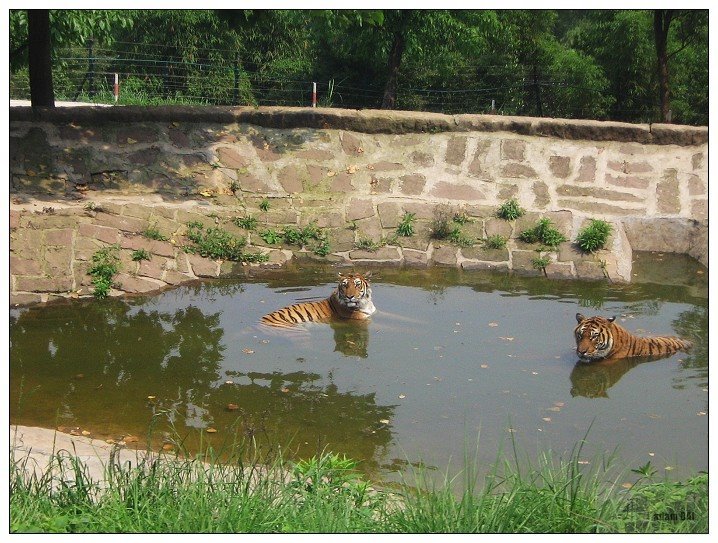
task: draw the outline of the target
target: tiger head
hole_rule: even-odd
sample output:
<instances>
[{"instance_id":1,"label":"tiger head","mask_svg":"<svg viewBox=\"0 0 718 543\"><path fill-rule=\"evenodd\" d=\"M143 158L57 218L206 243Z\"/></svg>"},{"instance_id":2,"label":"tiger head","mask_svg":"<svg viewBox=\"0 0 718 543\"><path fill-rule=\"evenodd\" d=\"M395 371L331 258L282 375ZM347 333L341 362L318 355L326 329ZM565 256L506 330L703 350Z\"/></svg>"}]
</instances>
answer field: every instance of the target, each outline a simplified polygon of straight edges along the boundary
<instances>
[{"instance_id":1,"label":"tiger head","mask_svg":"<svg viewBox=\"0 0 718 543\"><path fill-rule=\"evenodd\" d=\"M335 292L336 298L343 307L351 311L358 311L367 315L373 314L376 310L371 298L372 291L368 280L371 276L371 272L363 274L339 274L338 288Z\"/></svg>"},{"instance_id":2,"label":"tiger head","mask_svg":"<svg viewBox=\"0 0 718 543\"><path fill-rule=\"evenodd\" d=\"M577 355L584 361L596 360L606 358L612 350L614 344L613 329L615 317L607 318L597 316L588 318L577 312L576 317L578 324L574 331Z\"/></svg>"}]
</instances>

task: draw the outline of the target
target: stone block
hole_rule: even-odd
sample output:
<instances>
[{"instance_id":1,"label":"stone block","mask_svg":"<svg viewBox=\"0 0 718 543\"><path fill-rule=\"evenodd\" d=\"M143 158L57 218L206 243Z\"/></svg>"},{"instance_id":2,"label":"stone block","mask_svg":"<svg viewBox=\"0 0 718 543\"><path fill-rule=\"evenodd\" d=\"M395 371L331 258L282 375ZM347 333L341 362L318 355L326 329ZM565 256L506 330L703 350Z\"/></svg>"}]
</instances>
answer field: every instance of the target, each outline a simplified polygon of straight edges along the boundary
<instances>
[{"instance_id":1,"label":"stone block","mask_svg":"<svg viewBox=\"0 0 718 543\"><path fill-rule=\"evenodd\" d=\"M545 209L551 202L549 190L547 184L541 181L537 181L533 183L532 190L534 194L534 207L541 209Z\"/></svg>"},{"instance_id":2,"label":"stone block","mask_svg":"<svg viewBox=\"0 0 718 543\"><path fill-rule=\"evenodd\" d=\"M80 224L78 231L79 236L98 240L110 244L114 244L120 242L120 231L116 228L91 224Z\"/></svg>"},{"instance_id":3,"label":"stone block","mask_svg":"<svg viewBox=\"0 0 718 543\"><path fill-rule=\"evenodd\" d=\"M467 138L464 136L453 136L448 139L447 148L444 160L447 164L458 166L464 161L466 153L467 143Z\"/></svg>"},{"instance_id":4,"label":"stone block","mask_svg":"<svg viewBox=\"0 0 718 543\"><path fill-rule=\"evenodd\" d=\"M424 175L418 174L411 174L409 175L401 176L399 179L399 186L398 190L400 194L407 196L415 196L422 193L426 184L426 179Z\"/></svg>"},{"instance_id":5,"label":"stone block","mask_svg":"<svg viewBox=\"0 0 718 543\"><path fill-rule=\"evenodd\" d=\"M519 187L514 184L509 184L501 183L499 186L501 187L498 192L497 197L500 201L506 201L511 199L517 197L519 191Z\"/></svg>"},{"instance_id":6,"label":"stone block","mask_svg":"<svg viewBox=\"0 0 718 543\"><path fill-rule=\"evenodd\" d=\"M534 178L538 177L537 172L531 167L527 165L518 163L509 163L502 166L501 171L501 176L507 178Z\"/></svg>"},{"instance_id":7,"label":"stone block","mask_svg":"<svg viewBox=\"0 0 718 543\"><path fill-rule=\"evenodd\" d=\"M53 246L65 246L69 247L72 245L74 230L70 228L66 228L62 229L50 229L45 231L45 244Z\"/></svg>"},{"instance_id":8,"label":"stone block","mask_svg":"<svg viewBox=\"0 0 718 543\"><path fill-rule=\"evenodd\" d=\"M402 206L405 212L409 212L414 213L417 219L433 219L434 215L434 211L436 207L436 204L421 202L406 202L402 204Z\"/></svg>"},{"instance_id":9,"label":"stone block","mask_svg":"<svg viewBox=\"0 0 718 543\"><path fill-rule=\"evenodd\" d=\"M15 291L38 292L67 292L73 289L73 277L65 274L64 276L48 277L17 276L15 282Z\"/></svg>"},{"instance_id":10,"label":"stone block","mask_svg":"<svg viewBox=\"0 0 718 543\"><path fill-rule=\"evenodd\" d=\"M705 200L693 200L691 204L691 217L696 220L702 221L708 219L708 202Z\"/></svg>"},{"instance_id":11,"label":"stone block","mask_svg":"<svg viewBox=\"0 0 718 543\"><path fill-rule=\"evenodd\" d=\"M432 190L431 195L438 198L467 201L486 199L484 193L471 185L454 183L450 183L442 181L436 184Z\"/></svg>"},{"instance_id":12,"label":"stone block","mask_svg":"<svg viewBox=\"0 0 718 543\"><path fill-rule=\"evenodd\" d=\"M346 208L346 217L348 221L364 219L375 215L373 201L368 199L364 199L352 198L349 202Z\"/></svg>"},{"instance_id":13,"label":"stone block","mask_svg":"<svg viewBox=\"0 0 718 543\"><path fill-rule=\"evenodd\" d=\"M191 146L191 142L187 134L181 130L170 128L168 131L168 136L170 141L172 145L178 148L188 148Z\"/></svg>"},{"instance_id":14,"label":"stone block","mask_svg":"<svg viewBox=\"0 0 718 543\"><path fill-rule=\"evenodd\" d=\"M702 196L706 194L707 190L707 184L705 180L695 175L691 174L688 180L688 194L691 196Z\"/></svg>"},{"instance_id":15,"label":"stone block","mask_svg":"<svg viewBox=\"0 0 718 543\"><path fill-rule=\"evenodd\" d=\"M69 273L72 260L72 247L68 244L67 246L47 247L44 256L45 268L49 276L61 275Z\"/></svg>"},{"instance_id":16,"label":"stone block","mask_svg":"<svg viewBox=\"0 0 718 543\"><path fill-rule=\"evenodd\" d=\"M525 158L526 142L521 140L503 139L501 142L501 160L523 161Z\"/></svg>"},{"instance_id":17,"label":"stone block","mask_svg":"<svg viewBox=\"0 0 718 543\"><path fill-rule=\"evenodd\" d=\"M623 175L613 176L615 175L606 174L605 179L607 184L625 188L640 189L644 189L648 188L650 181L648 178L642 177Z\"/></svg>"},{"instance_id":18,"label":"stone block","mask_svg":"<svg viewBox=\"0 0 718 543\"><path fill-rule=\"evenodd\" d=\"M426 251L403 248L402 253L404 260L404 265L411 267L424 267L428 266L429 261L428 256Z\"/></svg>"},{"instance_id":19,"label":"stone block","mask_svg":"<svg viewBox=\"0 0 718 543\"><path fill-rule=\"evenodd\" d=\"M101 212L97 214L94 222L96 225L108 227L123 231L136 233L144 231L148 227L148 222L146 219L124 216L119 216L107 213Z\"/></svg>"},{"instance_id":20,"label":"stone block","mask_svg":"<svg viewBox=\"0 0 718 543\"><path fill-rule=\"evenodd\" d=\"M600 199L621 202L619 201L632 202L644 202L645 199L630 193L589 186L580 186L564 184L557 187L556 190L557 195L561 197L570 197L590 199Z\"/></svg>"},{"instance_id":21,"label":"stone block","mask_svg":"<svg viewBox=\"0 0 718 543\"><path fill-rule=\"evenodd\" d=\"M399 163L387 161L381 161L374 163L367 166L368 169L376 172L393 171L403 170L404 166Z\"/></svg>"},{"instance_id":22,"label":"stone block","mask_svg":"<svg viewBox=\"0 0 718 543\"><path fill-rule=\"evenodd\" d=\"M13 307L36 304L42 302L42 296L37 293L16 293L14 292L10 294L10 305Z\"/></svg>"},{"instance_id":23,"label":"stone block","mask_svg":"<svg viewBox=\"0 0 718 543\"><path fill-rule=\"evenodd\" d=\"M704 162L704 154L703 152L692 154L691 161L693 171L703 168Z\"/></svg>"},{"instance_id":24,"label":"stone block","mask_svg":"<svg viewBox=\"0 0 718 543\"><path fill-rule=\"evenodd\" d=\"M535 268L533 264L533 261L540 256L538 252L534 250L526 250L516 249L511 251L511 263L513 271L523 275L543 275L543 271Z\"/></svg>"},{"instance_id":25,"label":"stone block","mask_svg":"<svg viewBox=\"0 0 718 543\"><path fill-rule=\"evenodd\" d=\"M638 208L624 207L597 202L578 200L570 200L558 199L558 206L565 209L578 211L595 215L630 216L645 215L647 211L643 208Z\"/></svg>"},{"instance_id":26,"label":"stone block","mask_svg":"<svg viewBox=\"0 0 718 543\"><path fill-rule=\"evenodd\" d=\"M124 273L116 275L115 282L118 286L118 288L128 293L144 293L158 290L165 286L165 283L160 281L154 281L148 278L143 278Z\"/></svg>"},{"instance_id":27,"label":"stone block","mask_svg":"<svg viewBox=\"0 0 718 543\"><path fill-rule=\"evenodd\" d=\"M576 182L585 183L595 183L595 178L597 167L596 159L591 156L585 156L581 158L578 176L575 180Z\"/></svg>"},{"instance_id":28,"label":"stone block","mask_svg":"<svg viewBox=\"0 0 718 543\"><path fill-rule=\"evenodd\" d=\"M352 156L360 156L363 152L361 141L360 139L351 133L347 132L341 132L339 137L341 144L343 150L345 154Z\"/></svg>"},{"instance_id":29,"label":"stone block","mask_svg":"<svg viewBox=\"0 0 718 543\"><path fill-rule=\"evenodd\" d=\"M549 159L549 168L551 172L555 177L560 178L566 178L570 175L571 171L571 161L570 157L566 156L550 156Z\"/></svg>"},{"instance_id":30,"label":"stone block","mask_svg":"<svg viewBox=\"0 0 718 543\"><path fill-rule=\"evenodd\" d=\"M448 245L436 246L431 254L431 260L436 264L440 265L457 266L459 249L457 246L446 244Z\"/></svg>"},{"instance_id":31,"label":"stone block","mask_svg":"<svg viewBox=\"0 0 718 543\"><path fill-rule=\"evenodd\" d=\"M412 163L417 166L424 167L430 167L434 165L434 159L432 155L428 153L419 151L414 151L409 157Z\"/></svg>"},{"instance_id":32,"label":"stone block","mask_svg":"<svg viewBox=\"0 0 718 543\"><path fill-rule=\"evenodd\" d=\"M200 277L217 277L219 273L219 263L215 261L202 257L198 255L188 254L187 259L195 276Z\"/></svg>"},{"instance_id":33,"label":"stone block","mask_svg":"<svg viewBox=\"0 0 718 543\"><path fill-rule=\"evenodd\" d=\"M568 279L573 278L575 274L572 263L568 262L552 262L546 266L544 270L546 275L548 278L563 279Z\"/></svg>"},{"instance_id":34,"label":"stone block","mask_svg":"<svg viewBox=\"0 0 718 543\"><path fill-rule=\"evenodd\" d=\"M296 153L297 157L305 160L320 161L328 161L334 159L334 154L328 150L314 149L304 149Z\"/></svg>"},{"instance_id":35,"label":"stone block","mask_svg":"<svg viewBox=\"0 0 718 543\"><path fill-rule=\"evenodd\" d=\"M658 183L656 188L657 212L663 214L679 214L681 210L680 191L678 180L678 174L677 169L665 169L662 179Z\"/></svg>"},{"instance_id":36,"label":"stone block","mask_svg":"<svg viewBox=\"0 0 718 543\"><path fill-rule=\"evenodd\" d=\"M331 251L334 252L343 252L351 250L355 247L355 232L346 228L334 228L336 229L331 229L327 232Z\"/></svg>"},{"instance_id":37,"label":"stone block","mask_svg":"<svg viewBox=\"0 0 718 543\"><path fill-rule=\"evenodd\" d=\"M576 276L581 279L589 279L593 280L602 279L606 277L603 267L600 262L585 260L574 263Z\"/></svg>"},{"instance_id":38,"label":"stone block","mask_svg":"<svg viewBox=\"0 0 718 543\"><path fill-rule=\"evenodd\" d=\"M11 254L9 260L10 270L10 274L17 275L32 275L36 276L42 274L40 262L38 259L25 259Z\"/></svg>"},{"instance_id":39,"label":"stone block","mask_svg":"<svg viewBox=\"0 0 718 543\"><path fill-rule=\"evenodd\" d=\"M498 262L508 262L509 258L509 251L507 248L501 249L494 249L478 246L474 247L466 247L459 249L463 258L471 260Z\"/></svg>"},{"instance_id":40,"label":"stone block","mask_svg":"<svg viewBox=\"0 0 718 543\"><path fill-rule=\"evenodd\" d=\"M152 125L129 124L120 126L116 132L116 142L121 145L133 145L137 143L152 143L158 141L156 129Z\"/></svg>"},{"instance_id":41,"label":"stone block","mask_svg":"<svg viewBox=\"0 0 718 543\"><path fill-rule=\"evenodd\" d=\"M19 227L20 223L20 216L21 216L20 212L15 210L11 210L9 214L9 227L11 230Z\"/></svg>"},{"instance_id":42,"label":"stone block","mask_svg":"<svg viewBox=\"0 0 718 543\"><path fill-rule=\"evenodd\" d=\"M396 261L400 261L402 257L398 247L383 246L379 248L377 251L355 250L349 252L349 257L354 260L388 261L386 260Z\"/></svg>"},{"instance_id":43,"label":"stone block","mask_svg":"<svg viewBox=\"0 0 718 543\"><path fill-rule=\"evenodd\" d=\"M137 276L147 277L159 280L161 280L166 269L167 259L159 256L152 256L151 260L144 260L139 262L139 266L137 272Z\"/></svg>"},{"instance_id":44,"label":"stone block","mask_svg":"<svg viewBox=\"0 0 718 543\"><path fill-rule=\"evenodd\" d=\"M303 185L302 180L306 175L306 170L298 165L293 164L283 167L277 174L277 179L285 191L290 194L299 193L303 192Z\"/></svg>"},{"instance_id":45,"label":"stone block","mask_svg":"<svg viewBox=\"0 0 718 543\"><path fill-rule=\"evenodd\" d=\"M372 176L370 182L370 194L386 194L391 192L393 178L378 177Z\"/></svg>"},{"instance_id":46,"label":"stone block","mask_svg":"<svg viewBox=\"0 0 718 543\"><path fill-rule=\"evenodd\" d=\"M377 205L377 211L381 224L383 228L397 228L402 218L401 207L398 203L390 202L382 202Z\"/></svg>"},{"instance_id":47,"label":"stone block","mask_svg":"<svg viewBox=\"0 0 718 543\"><path fill-rule=\"evenodd\" d=\"M469 260L465 260L461 262L461 268L465 270L502 270L509 271L509 262L479 261Z\"/></svg>"},{"instance_id":48,"label":"stone block","mask_svg":"<svg viewBox=\"0 0 718 543\"><path fill-rule=\"evenodd\" d=\"M217 150L218 157L221 164L226 167L232 169L240 169L249 167L252 162L250 159L238 152L235 148L229 147L219 147Z\"/></svg>"},{"instance_id":49,"label":"stone block","mask_svg":"<svg viewBox=\"0 0 718 543\"><path fill-rule=\"evenodd\" d=\"M346 194L351 193L354 189L353 177L345 172L339 172L335 176L331 178L330 188L330 192L340 194Z\"/></svg>"},{"instance_id":50,"label":"stone block","mask_svg":"<svg viewBox=\"0 0 718 543\"><path fill-rule=\"evenodd\" d=\"M384 234L384 230L378 217L370 217L372 218L362 219L357 222L356 240L367 239L379 243L382 239Z\"/></svg>"}]
</instances>

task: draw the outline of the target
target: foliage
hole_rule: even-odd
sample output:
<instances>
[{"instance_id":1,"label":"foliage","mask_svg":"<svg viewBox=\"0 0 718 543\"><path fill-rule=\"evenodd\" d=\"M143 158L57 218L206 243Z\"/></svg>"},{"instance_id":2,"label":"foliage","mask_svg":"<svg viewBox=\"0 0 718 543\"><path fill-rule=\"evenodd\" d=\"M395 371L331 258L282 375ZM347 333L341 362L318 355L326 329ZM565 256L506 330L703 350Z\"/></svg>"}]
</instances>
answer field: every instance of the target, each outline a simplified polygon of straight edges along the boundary
<instances>
[{"instance_id":1,"label":"foliage","mask_svg":"<svg viewBox=\"0 0 718 543\"><path fill-rule=\"evenodd\" d=\"M553 226L551 220L547 218L541 218L534 227L521 233L519 239L527 243L537 243L537 242L550 247L555 247L567 240L565 236Z\"/></svg>"},{"instance_id":2,"label":"foliage","mask_svg":"<svg viewBox=\"0 0 718 543\"><path fill-rule=\"evenodd\" d=\"M444 239L457 244L463 247L468 247L473 245L475 240L469 238L462 233L460 227L457 223L463 220L463 215L453 211L450 206L440 205L435 208L433 218L430 227L430 234L433 239L444 240ZM455 221L458 216L459 221Z\"/></svg>"},{"instance_id":3,"label":"foliage","mask_svg":"<svg viewBox=\"0 0 718 543\"><path fill-rule=\"evenodd\" d=\"M493 234L495 235L488 236L484 242L485 247L492 249L505 249L508 239L498 234Z\"/></svg>"},{"instance_id":4,"label":"foliage","mask_svg":"<svg viewBox=\"0 0 718 543\"><path fill-rule=\"evenodd\" d=\"M535 258L531 261L533 268L539 270L543 270L549 265L551 261L549 257L545 256L540 256Z\"/></svg>"},{"instance_id":5,"label":"foliage","mask_svg":"<svg viewBox=\"0 0 718 543\"><path fill-rule=\"evenodd\" d=\"M358 249L367 251L371 252L375 252L383 245L368 238L359 238L355 243L355 247Z\"/></svg>"},{"instance_id":6,"label":"foliage","mask_svg":"<svg viewBox=\"0 0 718 543\"><path fill-rule=\"evenodd\" d=\"M113 278L119 270L120 259L119 254L120 247L116 244L97 250L92 256L92 265L87 272L92 278L92 282L94 286L94 296L97 298L106 298L113 285Z\"/></svg>"},{"instance_id":7,"label":"foliage","mask_svg":"<svg viewBox=\"0 0 718 543\"><path fill-rule=\"evenodd\" d=\"M502 219L511 221L516 219L524 215L525 211L519 204L516 199L511 199L501 205L497 211L497 216Z\"/></svg>"},{"instance_id":8,"label":"foliage","mask_svg":"<svg viewBox=\"0 0 718 543\"><path fill-rule=\"evenodd\" d=\"M139 249L132 251L131 256L131 257L133 261L151 260L151 255L147 250L143 249Z\"/></svg>"},{"instance_id":9,"label":"foliage","mask_svg":"<svg viewBox=\"0 0 718 543\"><path fill-rule=\"evenodd\" d=\"M273 229L266 229L259 234L265 243L273 245L283 242L292 245L311 248L314 253L320 256L326 256L330 251L330 246L326 232L315 223L311 223L303 228L297 228L289 225L280 231Z\"/></svg>"},{"instance_id":10,"label":"foliage","mask_svg":"<svg viewBox=\"0 0 718 543\"><path fill-rule=\"evenodd\" d=\"M592 219L589 224L577 234L576 242L581 249L586 252L593 252L604 247L612 230L612 226L604 220Z\"/></svg>"},{"instance_id":11,"label":"foliage","mask_svg":"<svg viewBox=\"0 0 718 543\"><path fill-rule=\"evenodd\" d=\"M247 241L243 238L238 238L221 228L217 227L204 229L203 224L191 221L188 225L187 238L194 244L184 248L188 251L199 254L204 257L219 260L226 260L240 262L264 262L268 260L268 255L260 253L246 253L242 251Z\"/></svg>"},{"instance_id":12,"label":"foliage","mask_svg":"<svg viewBox=\"0 0 718 543\"><path fill-rule=\"evenodd\" d=\"M269 200L268 198L264 198L259 204L259 208L261 211L266 212L270 209L271 205Z\"/></svg>"},{"instance_id":13,"label":"foliage","mask_svg":"<svg viewBox=\"0 0 718 543\"><path fill-rule=\"evenodd\" d=\"M415 213L405 212L397 228L397 235L407 237L414 235L414 228L413 224L415 220Z\"/></svg>"},{"instance_id":14,"label":"foliage","mask_svg":"<svg viewBox=\"0 0 718 543\"><path fill-rule=\"evenodd\" d=\"M255 229L258 223L257 219L249 215L244 217L235 217L232 221L237 227L246 229L251 231Z\"/></svg>"},{"instance_id":15,"label":"foliage","mask_svg":"<svg viewBox=\"0 0 718 543\"><path fill-rule=\"evenodd\" d=\"M273 229L267 229L259 233L261 238L264 242L272 245L280 243L283 239L283 234Z\"/></svg>"},{"instance_id":16,"label":"foliage","mask_svg":"<svg viewBox=\"0 0 718 543\"><path fill-rule=\"evenodd\" d=\"M168 241L169 238L161 233L154 225L150 225L141 233L146 238L158 241Z\"/></svg>"}]
</instances>

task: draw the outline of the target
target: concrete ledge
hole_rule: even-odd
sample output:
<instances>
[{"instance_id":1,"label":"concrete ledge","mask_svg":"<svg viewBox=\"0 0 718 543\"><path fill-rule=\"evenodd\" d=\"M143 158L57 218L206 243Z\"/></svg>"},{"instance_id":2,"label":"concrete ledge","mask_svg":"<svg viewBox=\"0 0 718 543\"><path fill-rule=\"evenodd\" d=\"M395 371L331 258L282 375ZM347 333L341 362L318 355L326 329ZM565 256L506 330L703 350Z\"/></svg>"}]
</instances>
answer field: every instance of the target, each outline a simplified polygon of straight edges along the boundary
<instances>
[{"instance_id":1,"label":"concrete ledge","mask_svg":"<svg viewBox=\"0 0 718 543\"><path fill-rule=\"evenodd\" d=\"M654 125L599 121L484 115L449 115L423 112L321 108L196 106L119 106L107 107L97 106L65 108L36 108L21 106L10 108L9 121L92 124L119 122L130 123L149 122L242 123L277 129L303 128L324 129L339 129L371 134L383 133L392 134L455 132L510 132L518 134L574 140L633 142L647 144L688 146L708 143L708 127L658 124Z\"/></svg>"}]
</instances>

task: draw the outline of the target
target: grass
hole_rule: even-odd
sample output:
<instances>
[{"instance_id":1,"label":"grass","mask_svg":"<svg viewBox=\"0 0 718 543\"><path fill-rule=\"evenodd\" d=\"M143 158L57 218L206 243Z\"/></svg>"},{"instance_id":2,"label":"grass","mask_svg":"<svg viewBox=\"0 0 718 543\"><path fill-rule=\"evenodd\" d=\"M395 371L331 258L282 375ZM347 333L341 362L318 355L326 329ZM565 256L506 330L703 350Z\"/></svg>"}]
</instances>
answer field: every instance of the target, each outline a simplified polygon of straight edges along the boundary
<instances>
[{"instance_id":1,"label":"grass","mask_svg":"<svg viewBox=\"0 0 718 543\"><path fill-rule=\"evenodd\" d=\"M501 205L498 209L496 213L498 217L509 221L513 221L525 214L525 210L521 208L516 199L511 199Z\"/></svg>"},{"instance_id":2,"label":"grass","mask_svg":"<svg viewBox=\"0 0 718 543\"><path fill-rule=\"evenodd\" d=\"M258 220L254 217L249 215L244 217L236 217L231 220L237 227L252 231L256 228L258 224Z\"/></svg>"},{"instance_id":3,"label":"grass","mask_svg":"<svg viewBox=\"0 0 718 543\"><path fill-rule=\"evenodd\" d=\"M414 228L413 224L416 219L415 213L405 212L397 228L397 235L405 237L411 237L414 233Z\"/></svg>"},{"instance_id":4,"label":"grass","mask_svg":"<svg viewBox=\"0 0 718 543\"><path fill-rule=\"evenodd\" d=\"M567 241L567 238L553 226L551 220L547 218L541 218L534 227L521 233L519 239L527 243L537 243L537 242L550 247L556 247L561 243Z\"/></svg>"},{"instance_id":5,"label":"grass","mask_svg":"<svg viewBox=\"0 0 718 543\"><path fill-rule=\"evenodd\" d=\"M314 223L312 223L302 228L288 226L280 231L273 229L267 229L259 233L259 235L265 243L272 245L282 243L299 246L300 248L307 247L311 249L316 254L320 256L326 256L331 250L328 237L325 231Z\"/></svg>"},{"instance_id":6,"label":"grass","mask_svg":"<svg viewBox=\"0 0 718 543\"><path fill-rule=\"evenodd\" d=\"M507 238L498 234L493 235L489 236L484 241L484 246L490 249L504 249L507 244Z\"/></svg>"},{"instance_id":7,"label":"grass","mask_svg":"<svg viewBox=\"0 0 718 543\"><path fill-rule=\"evenodd\" d=\"M199 254L204 257L219 260L226 260L240 262L264 262L268 260L268 255L259 253L244 253L246 242L245 238L239 238L218 227L204 229L204 224L192 221L188 225L187 237L193 244L185 247L186 251Z\"/></svg>"},{"instance_id":8,"label":"grass","mask_svg":"<svg viewBox=\"0 0 718 543\"><path fill-rule=\"evenodd\" d=\"M151 258L151 254L145 249L139 249L132 251L131 258L133 261L137 261L150 260Z\"/></svg>"},{"instance_id":9,"label":"grass","mask_svg":"<svg viewBox=\"0 0 718 543\"><path fill-rule=\"evenodd\" d=\"M577 445L567 458L556 458L550 451L539 455L536 464L520 464L514 447L514 459L500 455L480 484L478 460L466 459L463 473L437 482L417 467L411 485L404 482L387 489L376 488L359 473L357 461L329 452L293 463L276 456L260 463L255 447L235 444L229 459L221 463L214 461L219 453L209 449L197 458L155 460L139 456L137 462L120 462L111 457L105 468L105 485L91 478L83 461L69 454L55 456L55 465L61 473L26 473L29 457L10 456L10 532L47 533L513 533L708 533L708 475L702 472L682 482L656 481L653 473L634 469L640 476L629 490L617 485L626 473L615 474L615 456L604 456L587 463L581 455L582 445Z\"/></svg>"},{"instance_id":10,"label":"grass","mask_svg":"<svg viewBox=\"0 0 718 543\"><path fill-rule=\"evenodd\" d=\"M442 240L446 240L464 247L469 247L473 245L475 240L468 237L463 234L460 228L460 224L463 224L469 220L465 214L453 212L449 206L440 205L435 208L434 212L434 216L430 226L430 235L433 239Z\"/></svg>"},{"instance_id":11,"label":"grass","mask_svg":"<svg viewBox=\"0 0 718 543\"><path fill-rule=\"evenodd\" d=\"M161 233L155 226L148 226L142 233L143 236L149 239L160 241L168 241L169 238Z\"/></svg>"},{"instance_id":12,"label":"grass","mask_svg":"<svg viewBox=\"0 0 718 543\"><path fill-rule=\"evenodd\" d=\"M92 278L94 289L93 293L96 298L106 298L113 285L113 279L119 270L120 261L119 254L120 247L116 244L97 250L92 256L92 265L87 272Z\"/></svg>"},{"instance_id":13,"label":"grass","mask_svg":"<svg viewBox=\"0 0 718 543\"><path fill-rule=\"evenodd\" d=\"M577 245L585 252L594 252L604 247L612 230L612 226L607 222L602 220L592 219L587 227L582 229L577 236L576 241Z\"/></svg>"}]
</instances>

